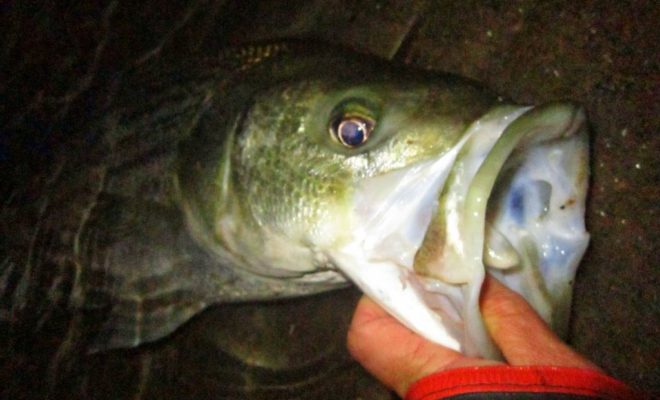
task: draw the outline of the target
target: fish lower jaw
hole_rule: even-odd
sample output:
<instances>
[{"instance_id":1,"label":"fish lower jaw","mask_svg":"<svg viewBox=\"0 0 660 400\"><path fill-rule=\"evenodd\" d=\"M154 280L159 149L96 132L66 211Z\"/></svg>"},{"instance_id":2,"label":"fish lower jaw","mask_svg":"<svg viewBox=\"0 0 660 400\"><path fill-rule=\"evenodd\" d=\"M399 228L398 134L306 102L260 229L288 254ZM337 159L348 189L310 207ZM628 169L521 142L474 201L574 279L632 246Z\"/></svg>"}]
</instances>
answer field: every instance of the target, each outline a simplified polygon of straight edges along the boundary
<instances>
[{"instance_id":1,"label":"fish lower jaw","mask_svg":"<svg viewBox=\"0 0 660 400\"><path fill-rule=\"evenodd\" d=\"M422 280L410 270L403 268L397 263L389 261L376 261L367 259L364 254L358 246L348 246L340 250L331 252L332 258L337 265L341 265L342 271L368 296L373 299L404 324L433 342L441 344L451 349L460 351L459 331L455 329L434 310L426 305L425 293Z\"/></svg>"}]
</instances>

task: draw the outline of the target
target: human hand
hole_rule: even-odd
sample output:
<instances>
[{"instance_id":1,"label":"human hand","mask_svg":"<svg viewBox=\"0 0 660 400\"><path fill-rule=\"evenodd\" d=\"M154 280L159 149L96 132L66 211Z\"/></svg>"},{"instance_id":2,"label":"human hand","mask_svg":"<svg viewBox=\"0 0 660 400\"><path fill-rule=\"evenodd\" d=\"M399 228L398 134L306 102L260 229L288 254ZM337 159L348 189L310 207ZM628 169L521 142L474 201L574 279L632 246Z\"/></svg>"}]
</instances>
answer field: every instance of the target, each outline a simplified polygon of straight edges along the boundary
<instances>
[{"instance_id":1,"label":"human hand","mask_svg":"<svg viewBox=\"0 0 660 400\"><path fill-rule=\"evenodd\" d=\"M502 362L465 356L458 352L428 341L404 326L369 298L364 295L356 309L348 334L348 348L353 357L378 379L403 397L412 383L432 373L463 367L503 364ZM522 297L488 275L483 285L480 301L481 310L487 329L502 352L507 364L516 366L533 365L572 367L596 370L600 369L560 340Z\"/></svg>"}]
</instances>

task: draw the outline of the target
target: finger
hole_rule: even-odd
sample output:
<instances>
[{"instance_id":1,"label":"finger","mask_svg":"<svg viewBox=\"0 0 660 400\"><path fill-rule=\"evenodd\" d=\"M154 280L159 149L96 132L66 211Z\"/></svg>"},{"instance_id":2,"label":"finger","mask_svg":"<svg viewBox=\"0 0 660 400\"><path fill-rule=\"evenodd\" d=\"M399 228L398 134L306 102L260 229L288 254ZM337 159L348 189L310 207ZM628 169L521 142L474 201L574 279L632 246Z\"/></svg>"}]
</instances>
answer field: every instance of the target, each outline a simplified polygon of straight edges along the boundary
<instances>
[{"instance_id":1,"label":"finger","mask_svg":"<svg viewBox=\"0 0 660 400\"><path fill-rule=\"evenodd\" d=\"M357 361L361 364L380 381L397 392L400 396L404 396L408 388L412 383L429 374L446 369L468 366L495 364L493 361L468 358L455 351L428 341L404 326L374 302L364 295L356 309L348 334L347 343L349 351Z\"/></svg>"},{"instance_id":2,"label":"finger","mask_svg":"<svg viewBox=\"0 0 660 400\"><path fill-rule=\"evenodd\" d=\"M560 340L526 301L518 294L505 286L491 276L487 276L483 286L480 304L485 323L493 339L502 352L508 363L512 365L545 365L597 369L599 368L576 352Z\"/></svg>"}]
</instances>

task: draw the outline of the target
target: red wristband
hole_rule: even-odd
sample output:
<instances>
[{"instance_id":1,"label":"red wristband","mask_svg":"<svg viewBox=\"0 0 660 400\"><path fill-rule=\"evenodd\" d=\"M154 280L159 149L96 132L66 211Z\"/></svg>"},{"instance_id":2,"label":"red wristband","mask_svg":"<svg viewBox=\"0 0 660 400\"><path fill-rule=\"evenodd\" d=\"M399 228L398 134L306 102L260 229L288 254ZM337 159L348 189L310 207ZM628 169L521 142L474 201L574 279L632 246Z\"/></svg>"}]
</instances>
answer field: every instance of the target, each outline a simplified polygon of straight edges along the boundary
<instances>
[{"instance_id":1,"label":"red wristband","mask_svg":"<svg viewBox=\"0 0 660 400\"><path fill-rule=\"evenodd\" d=\"M440 372L421 379L412 385L405 396L406 400L436 400L471 393L552 393L585 396L606 399L641 399L645 398L622 382L597 371L584 369L546 366L516 366L498 365L496 366L461 368Z\"/></svg>"}]
</instances>

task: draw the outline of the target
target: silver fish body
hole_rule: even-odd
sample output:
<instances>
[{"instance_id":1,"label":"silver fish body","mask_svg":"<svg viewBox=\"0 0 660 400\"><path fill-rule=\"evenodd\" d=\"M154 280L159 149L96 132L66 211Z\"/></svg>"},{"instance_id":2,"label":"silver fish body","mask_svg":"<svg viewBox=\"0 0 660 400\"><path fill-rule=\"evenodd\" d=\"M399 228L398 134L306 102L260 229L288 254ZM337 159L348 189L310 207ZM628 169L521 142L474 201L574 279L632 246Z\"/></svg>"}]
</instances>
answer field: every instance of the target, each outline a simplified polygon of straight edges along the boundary
<instances>
[{"instance_id":1,"label":"silver fish body","mask_svg":"<svg viewBox=\"0 0 660 400\"><path fill-rule=\"evenodd\" d=\"M409 326L436 341L470 353L498 357L484 330L475 304L486 267L521 292L561 331L570 301L570 283L588 238L582 223L587 172L584 116L578 107L564 103L533 109L506 104L477 84L454 76L406 69L350 51L299 41L231 48L217 58L168 70L148 69L122 79L103 117L89 125L88 140L70 142L59 149L54 165L8 192L2 211L2 317L10 332L29 331L38 334L40 325L60 312L70 315L61 346L80 339L90 351L133 346L163 338L210 304L308 295L347 285L349 278ZM551 245L570 255L558 257ZM546 177L539 171L556 169Z\"/></svg>"}]
</instances>

